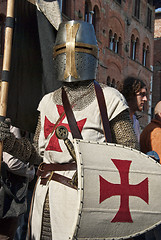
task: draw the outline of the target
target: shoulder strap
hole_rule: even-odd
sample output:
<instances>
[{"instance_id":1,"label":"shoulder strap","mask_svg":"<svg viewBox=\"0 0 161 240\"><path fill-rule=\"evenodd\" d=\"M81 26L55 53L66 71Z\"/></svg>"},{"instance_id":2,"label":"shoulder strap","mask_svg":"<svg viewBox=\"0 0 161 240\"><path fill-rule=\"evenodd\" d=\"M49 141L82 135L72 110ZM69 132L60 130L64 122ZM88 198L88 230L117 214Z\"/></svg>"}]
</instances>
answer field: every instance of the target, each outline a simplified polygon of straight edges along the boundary
<instances>
[{"instance_id":1,"label":"shoulder strap","mask_svg":"<svg viewBox=\"0 0 161 240\"><path fill-rule=\"evenodd\" d=\"M108 118L106 105L103 92L98 82L94 81L94 85L97 99L99 107L101 118L103 126L104 133L106 141L107 142L112 142L110 127ZM64 88L62 86L62 100L64 108L64 110L66 114L69 125L73 138L82 139L83 139L78 127L69 101L68 97Z\"/></svg>"},{"instance_id":2,"label":"shoulder strap","mask_svg":"<svg viewBox=\"0 0 161 240\"><path fill-rule=\"evenodd\" d=\"M107 113L107 109L104 96L102 89L99 84L98 82L94 81L94 85L97 99L99 107L101 118L103 126L104 133L106 141L107 142L112 142L112 140L110 128L109 121Z\"/></svg>"},{"instance_id":3,"label":"shoulder strap","mask_svg":"<svg viewBox=\"0 0 161 240\"><path fill-rule=\"evenodd\" d=\"M62 100L64 108L65 114L66 114L69 125L73 138L82 139L82 136L80 132L75 118L70 104L68 97L64 88L62 86Z\"/></svg>"}]
</instances>

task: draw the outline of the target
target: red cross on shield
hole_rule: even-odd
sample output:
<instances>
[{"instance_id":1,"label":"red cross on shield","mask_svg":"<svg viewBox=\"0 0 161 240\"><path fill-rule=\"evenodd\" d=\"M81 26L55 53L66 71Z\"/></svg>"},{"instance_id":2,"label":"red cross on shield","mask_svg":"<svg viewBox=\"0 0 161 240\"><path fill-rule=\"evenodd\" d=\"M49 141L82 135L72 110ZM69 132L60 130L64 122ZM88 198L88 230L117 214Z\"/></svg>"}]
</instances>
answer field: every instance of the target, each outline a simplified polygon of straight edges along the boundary
<instances>
[{"instance_id":1,"label":"red cross on shield","mask_svg":"<svg viewBox=\"0 0 161 240\"><path fill-rule=\"evenodd\" d=\"M111 222L133 222L132 218L131 217L129 206L129 196L136 196L142 199L148 204L149 199L148 188L148 178L147 178L138 184L134 185L130 185L129 182L129 171L131 163L132 162L127 160L111 159L117 168L119 172L121 181L121 184L117 184L111 183L106 180L100 176L100 203L109 198L113 196L120 195L120 207L117 213Z\"/></svg>"}]
</instances>

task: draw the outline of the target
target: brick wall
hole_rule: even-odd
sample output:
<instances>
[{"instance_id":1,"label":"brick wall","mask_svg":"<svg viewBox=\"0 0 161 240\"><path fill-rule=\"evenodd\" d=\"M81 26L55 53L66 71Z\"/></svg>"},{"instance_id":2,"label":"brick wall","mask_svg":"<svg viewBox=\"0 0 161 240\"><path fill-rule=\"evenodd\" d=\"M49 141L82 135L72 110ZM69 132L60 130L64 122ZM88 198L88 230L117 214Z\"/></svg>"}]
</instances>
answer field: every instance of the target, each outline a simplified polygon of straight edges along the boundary
<instances>
[{"instance_id":1,"label":"brick wall","mask_svg":"<svg viewBox=\"0 0 161 240\"><path fill-rule=\"evenodd\" d=\"M6 14L6 10L7 2L6 0L0 0L0 13Z\"/></svg>"},{"instance_id":2,"label":"brick wall","mask_svg":"<svg viewBox=\"0 0 161 240\"><path fill-rule=\"evenodd\" d=\"M157 102L161 100L161 13L159 12L157 13L156 14L155 23L154 40L154 73L153 90L153 98L152 104L153 110Z\"/></svg>"}]
</instances>

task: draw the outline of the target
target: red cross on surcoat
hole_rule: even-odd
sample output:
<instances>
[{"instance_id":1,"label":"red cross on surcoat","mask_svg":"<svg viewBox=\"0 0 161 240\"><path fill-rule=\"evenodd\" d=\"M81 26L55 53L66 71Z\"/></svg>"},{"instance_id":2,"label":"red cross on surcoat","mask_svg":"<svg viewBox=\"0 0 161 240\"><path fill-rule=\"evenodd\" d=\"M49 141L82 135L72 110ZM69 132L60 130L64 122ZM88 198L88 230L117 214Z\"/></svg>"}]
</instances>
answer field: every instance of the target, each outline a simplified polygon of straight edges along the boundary
<instances>
[{"instance_id":1,"label":"red cross on surcoat","mask_svg":"<svg viewBox=\"0 0 161 240\"><path fill-rule=\"evenodd\" d=\"M104 200L113 196L119 195L120 197L120 207L117 213L111 222L133 222L132 218L131 217L129 206L129 196L135 196L140 198L146 202L148 204L149 200L148 189L148 178L144 179L143 181L138 184L134 185L130 185L129 182L129 171L131 163L132 162L127 160L111 159L117 168L119 172L121 181L121 184L117 184L111 183L107 181L99 175L100 181L100 203L104 201Z\"/></svg>"},{"instance_id":2,"label":"red cross on surcoat","mask_svg":"<svg viewBox=\"0 0 161 240\"><path fill-rule=\"evenodd\" d=\"M53 151L62 152L62 150L59 144L59 141L57 137L56 136L55 131L52 137L51 137L47 146L45 150L50 151L48 150ZM52 131L55 126L55 124L51 123L45 115L44 132L44 137L45 135L45 140ZM70 133L71 131L69 125L67 123L63 123L64 118L65 120L66 115L64 114L64 115L56 126L57 127L61 125L61 126L65 126L67 128ZM87 119L85 118L77 122L78 127L80 131L81 132L85 123ZM60 116L64 113L64 110L63 106L61 105L56 105L57 107L58 112Z\"/></svg>"}]
</instances>

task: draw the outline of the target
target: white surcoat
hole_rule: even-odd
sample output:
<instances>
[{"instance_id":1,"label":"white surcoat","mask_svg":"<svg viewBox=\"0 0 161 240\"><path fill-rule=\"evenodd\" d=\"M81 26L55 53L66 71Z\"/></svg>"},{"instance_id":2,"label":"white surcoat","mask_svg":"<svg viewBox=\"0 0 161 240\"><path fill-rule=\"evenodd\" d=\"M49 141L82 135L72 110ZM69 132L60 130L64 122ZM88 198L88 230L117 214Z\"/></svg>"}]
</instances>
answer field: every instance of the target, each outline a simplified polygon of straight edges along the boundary
<instances>
[{"instance_id":1,"label":"white surcoat","mask_svg":"<svg viewBox=\"0 0 161 240\"><path fill-rule=\"evenodd\" d=\"M73 222L76 217L78 196L77 194L77 190L67 187L59 182L51 181L45 186L38 183L36 188L32 215L31 228L31 232L33 239L40 240L43 207L47 191L49 188L49 198L50 214L52 233L52 239L57 240L69 240L65 236L70 236L73 229ZM55 131L51 134L55 124L63 111L63 106L54 104L53 93L49 93L43 97L39 105L38 110L40 111L41 121L41 130L39 140L39 144L40 154L43 155L43 161L47 163L66 163L70 161L71 157L63 141L64 140L58 140L55 135ZM78 126L81 132L83 139L86 140L104 142L105 140L101 120L97 99L96 99L88 106L80 111L73 111ZM128 108L128 107L124 98L115 88L105 87L103 90L105 98L109 120L110 121L123 111ZM58 125L63 125L67 127L69 131L69 135L68 138L72 141L71 133L68 124L66 116L64 116ZM58 173L71 178L75 172L72 171L67 171Z\"/></svg>"}]
</instances>

